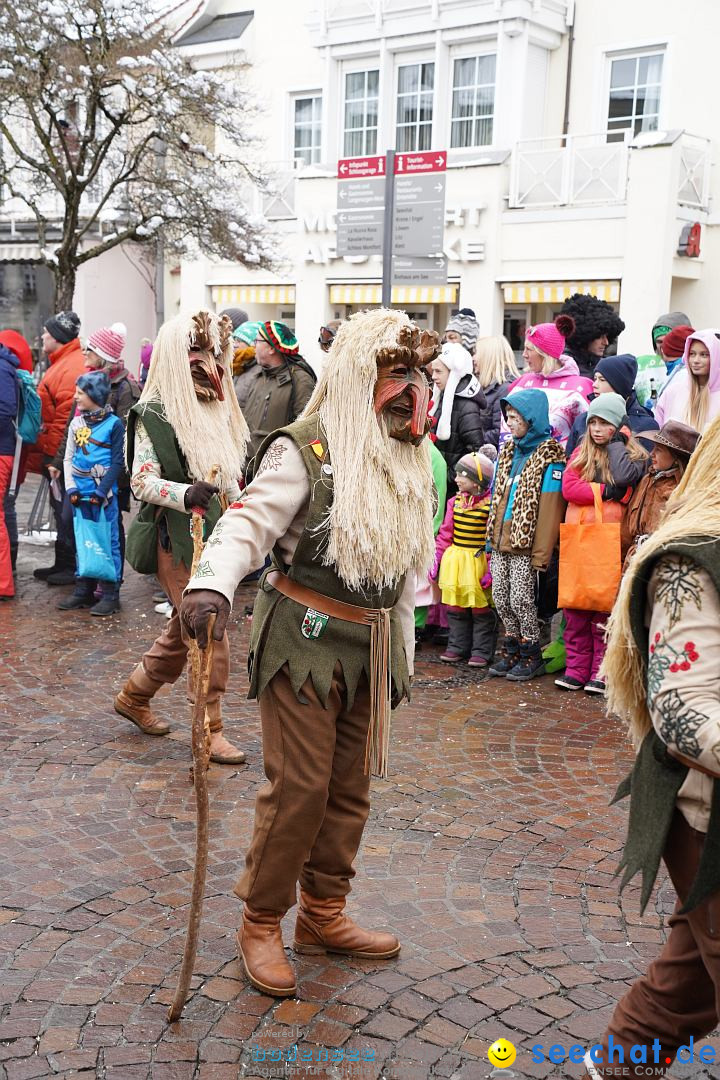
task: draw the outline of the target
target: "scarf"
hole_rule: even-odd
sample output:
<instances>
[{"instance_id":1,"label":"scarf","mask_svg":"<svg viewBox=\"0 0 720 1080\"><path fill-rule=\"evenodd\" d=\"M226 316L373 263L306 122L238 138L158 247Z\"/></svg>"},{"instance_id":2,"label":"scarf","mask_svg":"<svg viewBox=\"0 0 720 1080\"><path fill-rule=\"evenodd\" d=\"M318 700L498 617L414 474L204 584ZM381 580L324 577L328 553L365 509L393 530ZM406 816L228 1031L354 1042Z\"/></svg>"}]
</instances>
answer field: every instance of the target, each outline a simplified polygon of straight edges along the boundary
<instances>
[{"instance_id":1,"label":"scarf","mask_svg":"<svg viewBox=\"0 0 720 1080\"><path fill-rule=\"evenodd\" d=\"M109 414L113 412L112 406L108 403L107 404L94 410L83 411L79 411L79 414L86 423L90 425L94 425L100 422Z\"/></svg>"},{"instance_id":2,"label":"scarf","mask_svg":"<svg viewBox=\"0 0 720 1080\"><path fill-rule=\"evenodd\" d=\"M565 453L561 445L550 437L540 443L525 460L521 467L510 525L510 543L513 548L523 551L532 549L538 518L541 488L546 468L550 465L565 463ZM499 455L487 531L488 538L493 538L498 510L513 476L513 462L515 447L513 440L508 439Z\"/></svg>"}]
</instances>

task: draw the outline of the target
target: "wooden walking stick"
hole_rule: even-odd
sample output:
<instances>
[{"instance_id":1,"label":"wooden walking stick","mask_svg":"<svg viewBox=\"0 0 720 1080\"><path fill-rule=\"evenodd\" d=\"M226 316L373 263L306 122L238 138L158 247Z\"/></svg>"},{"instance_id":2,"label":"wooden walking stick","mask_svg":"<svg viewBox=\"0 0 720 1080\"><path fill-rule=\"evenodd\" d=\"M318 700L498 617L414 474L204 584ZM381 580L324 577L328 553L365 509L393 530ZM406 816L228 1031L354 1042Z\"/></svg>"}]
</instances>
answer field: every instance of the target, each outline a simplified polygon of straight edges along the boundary
<instances>
[{"instance_id":1,"label":"wooden walking stick","mask_svg":"<svg viewBox=\"0 0 720 1080\"><path fill-rule=\"evenodd\" d=\"M193 763L192 770L196 801L196 847L191 899L184 953L174 999L168 1011L168 1020L171 1024L179 1019L186 1001L195 964L205 887L208 860L209 806L207 775L209 759L209 728L206 717L207 696L214 649L213 635L215 615L208 620L208 641L206 649L200 650L195 639L191 641L189 653L194 691L191 737ZM199 563L204 545L203 532L204 518L202 512L192 511L193 558L191 576ZM208 477L208 483L214 483L219 470L214 466Z\"/></svg>"}]
</instances>

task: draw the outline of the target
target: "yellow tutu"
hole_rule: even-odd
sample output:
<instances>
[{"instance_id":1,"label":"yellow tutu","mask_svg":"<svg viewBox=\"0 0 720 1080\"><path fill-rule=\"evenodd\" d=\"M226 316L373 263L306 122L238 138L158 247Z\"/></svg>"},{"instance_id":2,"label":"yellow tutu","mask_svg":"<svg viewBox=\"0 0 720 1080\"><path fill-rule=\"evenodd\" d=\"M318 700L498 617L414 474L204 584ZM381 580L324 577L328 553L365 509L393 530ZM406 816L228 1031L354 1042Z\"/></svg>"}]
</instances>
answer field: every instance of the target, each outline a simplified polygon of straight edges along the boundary
<instances>
[{"instance_id":1,"label":"yellow tutu","mask_svg":"<svg viewBox=\"0 0 720 1080\"><path fill-rule=\"evenodd\" d=\"M490 598L480 583L487 571L487 560L484 552L476 557L474 548L462 547L452 544L443 554L439 572L438 585L441 591L443 604L465 608L484 608L490 606Z\"/></svg>"}]
</instances>

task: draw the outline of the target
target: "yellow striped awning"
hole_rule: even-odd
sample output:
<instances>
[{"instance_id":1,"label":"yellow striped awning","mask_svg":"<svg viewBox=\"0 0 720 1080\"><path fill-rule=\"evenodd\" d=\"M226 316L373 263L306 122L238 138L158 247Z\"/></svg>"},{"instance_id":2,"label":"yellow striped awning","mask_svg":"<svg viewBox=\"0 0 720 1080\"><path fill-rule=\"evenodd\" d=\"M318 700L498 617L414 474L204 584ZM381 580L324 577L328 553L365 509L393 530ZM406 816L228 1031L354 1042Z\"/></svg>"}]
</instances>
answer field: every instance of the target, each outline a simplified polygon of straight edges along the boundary
<instances>
[{"instance_id":1,"label":"yellow striped awning","mask_svg":"<svg viewBox=\"0 0 720 1080\"><path fill-rule=\"evenodd\" d=\"M265 304L295 304L296 290L294 285L269 284L267 285L212 286L212 299L214 304L224 307L230 305L246 303Z\"/></svg>"},{"instance_id":2,"label":"yellow striped awning","mask_svg":"<svg viewBox=\"0 0 720 1080\"><path fill-rule=\"evenodd\" d=\"M620 281L571 281L569 282L510 282L502 284L505 302L509 304L548 303L561 303L570 295L578 293L595 295L598 299L616 303L620 298Z\"/></svg>"},{"instance_id":3,"label":"yellow striped awning","mask_svg":"<svg viewBox=\"0 0 720 1080\"><path fill-rule=\"evenodd\" d=\"M392 288L391 302L397 304L422 303L453 303L457 299L458 285L447 285L445 286L396 286ZM381 304L382 288L380 284L366 284L362 285L330 285L330 303L363 304Z\"/></svg>"}]
</instances>

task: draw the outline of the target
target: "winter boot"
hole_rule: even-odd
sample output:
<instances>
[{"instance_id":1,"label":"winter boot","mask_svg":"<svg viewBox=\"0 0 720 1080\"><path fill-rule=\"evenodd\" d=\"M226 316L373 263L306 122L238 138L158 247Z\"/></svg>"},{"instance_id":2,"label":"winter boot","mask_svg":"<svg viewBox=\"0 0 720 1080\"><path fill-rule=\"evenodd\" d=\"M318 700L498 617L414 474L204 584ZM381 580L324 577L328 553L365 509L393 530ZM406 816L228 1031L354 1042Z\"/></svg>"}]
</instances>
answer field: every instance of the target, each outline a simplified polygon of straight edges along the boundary
<instances>
[{"instance_id":1,"label":"winter boot","mask_svg":"<svg viewBox=\"0 0 720 1080\"><path fill-rule=\"evenodd\" d=\"M33 572L34 579L47 581L46 580L51 576L65 569L62 565L58 565L56 561L52 566L48 567L36 568Z\"/></svg>"},{"instance_id":2,"label":"winter boot","mask_svg":"<svg viewBox=\"0 0 720 1080\"><path fill-rule=\"evenodd\" d=\"M67 568L58 570L47 575L44 579L49 586L63 586L75 583L76 577L74 568Z\"/></svg>"},{"instance_id":3,"label":"winter boot","mask_svg":"<svg viewBox=\"0 0 720 1080\"><path fill-rule=\"evenodd\" d=\"M500 639L496 656L488 670L488 675L498 677L506 677L508 673L515 665L519 657L519 650L520 646L517 637L506 636Z\"/></svg>"},{"instance_id":4,"label":"winter boot","mask_svg":"<svg viewBox=\"0 0 720 1080\"><path fill-rule=\"evenodd\" d=\"M520 647L520 656L518 660L506 676L508 681L528 681L538 676L545 674L545 667L539 642L521 642Z\"/></svg>"},{"instance_id":5,"label":"winter boot","mask_svg":"<svg viewBox=\"0 0 720 1080\"><path fill-rule=\"evenodd\" d=\"M130 678L114 700L114 710L133 723L145 733L158 736L167 734L170 730L170 725L153 714L148 703L162 685L149 677L141 662L133 672Z\"/></svg>"},{"instance_id":6,"label":"winter boot","mask_svg":"<svg viewBox=\"0 0 720 1080\"><path fill-rule=\"evenodd\" d=\"M74 592L57 604L58 610L70 610L88 608L92 607L94 600L91 589L87 587L85 583L77 582Z\"/></svg>"},{"instance_id":7,"label":"winter boot","mask_svg":"<svg viewBox=\"0 0 720 1080\"><path fill-rule=\"evenodd\" d=\"M11 566L11 570L14 575L16 573L17 565L18 548L18 544L11 542L10 546Z\"/></svg>"},{"instance_id":8,"label":"winter boot","mask_svg":"<svg viewBox=\"0 0 720 1080\"><path fill-rule=\"evenodd\" d=\"M301 888L293 948L297 953L314 955L330 953L374 959L394 958L400 951L400 944L394 936L386 932L367 930L358 926L344 912L346 897L322 899L311 896Z\"/></svg>"},{"instance_id":9,"label":"winter boot","mask_svg":"<svg viewBox=\"0 0 720 1080\"><path fill-rule=\"evenodd\" d=\"M91 609L90 614L94 616L98 616L102 617L112 615L120 610L119 593L119 588L114 583L101 583L100 588L100 597L98 601ZM94 594L97 598L97 589Z\"/></svg>"},{"instance_id":10,"label":"winter boot","mask_svg":"<svg viewBox=\"0 0 720 1080\"><path fill-rule=\"evenodd\" d=\"M283 915L271 912L254 910L246 903L244 907L242 924L237 936L238 953L248 979L261 992L275 997L293 996L296 991L296 978L285 954L280 925Z\"/></svg>"},{"instance_id":11,"label":"winter boot","mask_svg":"<svg viewBox=\"0 0 720 1080\"><path fill-rule=\"evenodd\" d=\"M224 736L221 712L221 700L219 699L214 702L208 703L206 707L206 716L210 730L210 761L221 764L242 764L245 760L245 753L237 748Z\"/></svg>"}]
</instances>

